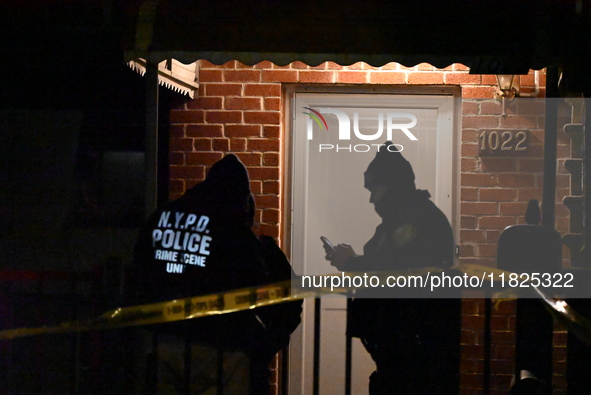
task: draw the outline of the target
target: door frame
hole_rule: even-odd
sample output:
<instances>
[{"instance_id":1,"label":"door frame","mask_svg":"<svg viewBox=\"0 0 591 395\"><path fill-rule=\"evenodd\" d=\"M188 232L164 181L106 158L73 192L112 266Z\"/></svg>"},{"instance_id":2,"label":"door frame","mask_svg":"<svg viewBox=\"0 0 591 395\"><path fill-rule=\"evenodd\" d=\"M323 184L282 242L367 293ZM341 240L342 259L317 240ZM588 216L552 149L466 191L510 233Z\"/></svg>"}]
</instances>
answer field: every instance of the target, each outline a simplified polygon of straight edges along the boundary
<instances>
[{"instance_id":1,"label":"door frame","mask_svg":"<svg viewBox=\"0 0 591 395\"><path fill-rule=\"evenodd\" d=\"M283 111L283 141L281 146L282 170L280 177L282 186L280 243L290 261L293 255L291 242L292 236L293 184L294 166L292 129L295 123L295 98L297 93L338 94L384 94L414 96L426 95L431 96L451 96L454 100L452 112L453 116L452 157L452 212L450 220L456 245L459 244L460 207L461 131L461 88L457 86L397 86L302 84L284 84L282 93ZM306 340L304 330L305 322L315 315L309 311L313 303L304 303L304 310L302 314L302 323L294 333L294 337L301 339L299 348L295 347L289 347L291 356L285 365L289 367L289 375L283 375L289 379L283 386L293 390L295 395L303 395L301 383L297 388L293 387L302 382L304 349L302 345ZM302 354L297 358L294 353Z\"/></svg>"}]
</instances>

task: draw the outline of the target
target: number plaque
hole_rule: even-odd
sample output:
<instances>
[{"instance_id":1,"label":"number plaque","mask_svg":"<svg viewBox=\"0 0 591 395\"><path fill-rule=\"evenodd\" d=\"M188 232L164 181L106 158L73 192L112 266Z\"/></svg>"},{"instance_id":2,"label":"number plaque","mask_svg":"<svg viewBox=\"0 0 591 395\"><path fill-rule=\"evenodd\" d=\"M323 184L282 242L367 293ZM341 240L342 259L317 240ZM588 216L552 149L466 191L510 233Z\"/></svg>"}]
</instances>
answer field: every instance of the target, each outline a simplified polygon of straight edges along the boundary
<instances>
[{"instance_id":1,"label":"number plaque","mask_svg":"<svg viewBox=\"0 0 591 395\"><path fill-rule=\"evenodd\" d=\"M479 155L513 155L527 152L529 134L527 130L503 129L487 129L485 130L480 130L478 134Z\"/></svg>"}]
</instances>

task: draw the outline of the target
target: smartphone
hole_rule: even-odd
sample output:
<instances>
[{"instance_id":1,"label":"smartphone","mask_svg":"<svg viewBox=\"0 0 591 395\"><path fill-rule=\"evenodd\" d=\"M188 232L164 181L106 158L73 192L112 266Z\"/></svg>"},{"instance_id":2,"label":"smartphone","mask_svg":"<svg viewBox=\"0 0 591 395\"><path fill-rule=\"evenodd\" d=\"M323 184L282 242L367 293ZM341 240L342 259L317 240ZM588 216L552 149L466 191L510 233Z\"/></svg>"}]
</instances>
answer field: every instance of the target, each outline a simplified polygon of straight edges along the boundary
<instances>
[{"instance_id":1,"label":"smartphone","mask_svg":"<svg viewBox=\"0 0 591 395\"><path fill-rule=\"evenodd\" d=\"M320 238L323 243L324 247L326 252L329 253L333 252L335 249L334 245L329 241L329 239L323 236L320 237Z\"/></svg>"}]
</instances>

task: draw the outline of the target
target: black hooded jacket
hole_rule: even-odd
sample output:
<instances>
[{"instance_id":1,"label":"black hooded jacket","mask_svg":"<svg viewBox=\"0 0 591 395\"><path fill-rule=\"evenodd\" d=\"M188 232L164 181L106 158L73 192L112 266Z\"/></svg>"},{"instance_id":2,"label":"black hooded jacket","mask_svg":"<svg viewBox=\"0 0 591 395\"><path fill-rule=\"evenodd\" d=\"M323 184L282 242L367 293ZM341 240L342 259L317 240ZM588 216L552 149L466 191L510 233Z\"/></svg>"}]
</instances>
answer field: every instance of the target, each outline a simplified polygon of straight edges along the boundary
<instances>
[{"instance_id":1,"label":"black hooded jacket","mask_svg":"<svg viewBox=\"0 0 591 395\"><path fill-rule=\"evenodd\" d=\"M258 238L251 230L254 212L253 202L250 192L248 175L244 166L234 155L228 155L213 165L204 181L186 192L181 198L164 204L148 220L138 237L130 281L130 303L147 303L200 295L288 280L291 275L291 267L285 256L271 238ZM195 340L225 349L260 352L267 347L272 355L287 343L290 334L300 322L301 301L282 305L167 324L158 325L154 328L162 333L187 334Z\"/></svg>"}]
</instances>

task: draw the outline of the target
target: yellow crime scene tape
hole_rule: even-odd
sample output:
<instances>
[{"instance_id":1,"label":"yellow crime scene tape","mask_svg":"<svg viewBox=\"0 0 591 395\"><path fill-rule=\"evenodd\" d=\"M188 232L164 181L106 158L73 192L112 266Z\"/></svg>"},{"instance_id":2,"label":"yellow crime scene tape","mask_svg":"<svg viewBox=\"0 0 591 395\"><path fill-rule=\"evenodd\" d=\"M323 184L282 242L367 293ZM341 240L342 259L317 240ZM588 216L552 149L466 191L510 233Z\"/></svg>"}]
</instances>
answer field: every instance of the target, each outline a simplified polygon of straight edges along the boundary
<instances>
[{"instance_id":1,"label":"yellow crime scene tape","mask_svg":"<svg viewBox=\"0 0 591 395\"><path fill-rule=\"evenodd\" d=\"M304 289L293 286L291 281L284 281L257 287L251 287L199 296L181 298L160 302L113 309L97 317L84 320L69 321L53 326L16 328L0 331L0 340L5 340L38 335L101 330L173 322L252 309L265 306L329 294L347 294L350 288L318 287ZM535 288L540 297L553 315L559 320L564 323L584 340L591 344L591 322L578 314L564 301L551 299ZM388 276L403 277L424 276L428 273L446 272L440 268L421 268L386 272L355 273L351 272L319 276L324 278L338 276L351 276L374 275L381 278ZM511 272L485 266L471 264L454 267L454 271L471 276L485 276L494 278L513 274ZM515 292L501 292L492 294L492 299L516 299Z\"/></svg>"}]
</instances>

